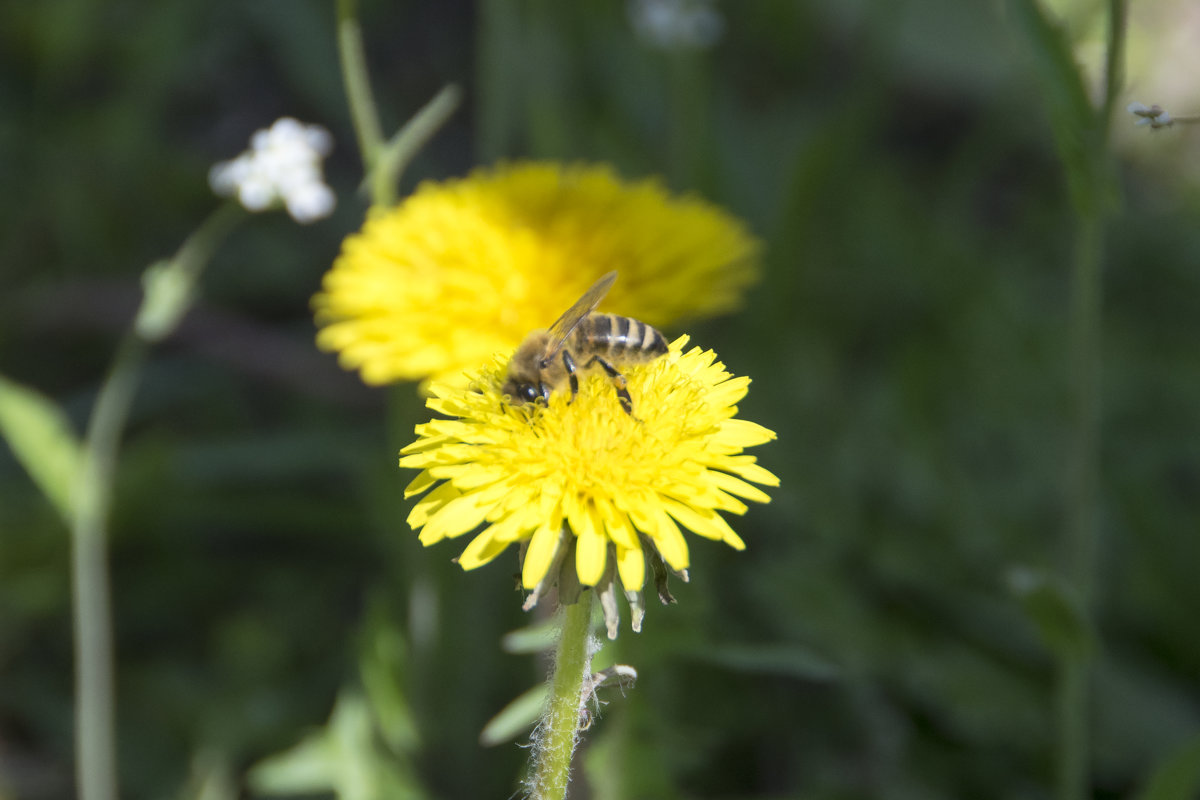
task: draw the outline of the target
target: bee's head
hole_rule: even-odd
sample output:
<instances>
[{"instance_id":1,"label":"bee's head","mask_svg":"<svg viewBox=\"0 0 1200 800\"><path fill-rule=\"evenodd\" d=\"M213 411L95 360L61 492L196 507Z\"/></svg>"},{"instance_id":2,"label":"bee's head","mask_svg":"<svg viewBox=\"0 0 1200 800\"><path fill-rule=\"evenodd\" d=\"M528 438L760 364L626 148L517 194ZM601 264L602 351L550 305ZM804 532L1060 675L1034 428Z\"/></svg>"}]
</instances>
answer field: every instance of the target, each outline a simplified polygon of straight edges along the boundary
<instances>
[{"instance_id":1,"label":"bee's head","mask_svg":"<svg viewBox=\"0 0 1200 800\"><path fill-rule=\"evenodd\" d=\"M508 395L514 405L520 405L535 401L540 398L545 398L549 393L546 387L536 385L532 383L517 383L509 379L502 387L502 393Z\"/></svg>"},{"instance_id":2,"label":"bee's head","mask_svg":"<svg viewBox=\"0 0 1200 800\"><path fill-rule=\"evenodd\" d=\"M541 360L547 334L542 330L527 337L509 362L507 379L501 388L502 393L509 396L513 404L518 405L534 401L539 398L548 399L551 388L543 381Z\"/></svg>"}]
</instances>

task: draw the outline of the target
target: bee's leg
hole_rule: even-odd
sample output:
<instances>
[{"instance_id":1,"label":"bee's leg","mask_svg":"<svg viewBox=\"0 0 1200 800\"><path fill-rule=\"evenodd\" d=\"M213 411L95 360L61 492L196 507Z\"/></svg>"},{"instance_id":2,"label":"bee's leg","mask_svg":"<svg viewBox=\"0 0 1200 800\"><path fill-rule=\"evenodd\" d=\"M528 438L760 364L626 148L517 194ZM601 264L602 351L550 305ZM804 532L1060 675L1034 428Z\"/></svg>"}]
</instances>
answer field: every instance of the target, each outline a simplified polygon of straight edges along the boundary
<instances>
[{"instance_id":1,"label":"bee's leg","mask_svg":"<svg viewBox=\"0 0 1200 800\"><path fill-rule=\"evenodd\" d=\"M596 354L587 363L584 368L590 368L592 364L599 364L613 381L622 409L628 414L632 416L632 400L627 388L627 381L623 374L610 363Z\"/></svg>"},{"instance_id":2,"label":"bee's leg","mask_svg":"<svg viewBox=\"0 0 1200 800\"><path fill-rule=\"evenodd\" d=\"M561 352L563 363L568 375L571 395L572 402L578 394L579 384L577 373L577 368L573 358L568 350L564 348Z\"/></svg>"}]
</instances>

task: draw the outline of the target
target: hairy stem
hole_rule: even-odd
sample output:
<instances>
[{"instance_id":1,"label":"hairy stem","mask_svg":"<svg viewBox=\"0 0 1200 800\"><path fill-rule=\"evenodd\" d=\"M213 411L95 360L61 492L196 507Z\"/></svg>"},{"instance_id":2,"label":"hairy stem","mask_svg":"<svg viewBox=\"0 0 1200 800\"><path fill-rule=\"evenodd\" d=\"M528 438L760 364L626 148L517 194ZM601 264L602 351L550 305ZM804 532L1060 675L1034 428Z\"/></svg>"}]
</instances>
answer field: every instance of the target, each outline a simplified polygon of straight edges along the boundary
<instances>
[{"instance_id":1,"label":"hairy stem","mask_svg":"<svg viewBox=\"0 0 1200 800\"><path fill-rule=\"evenodd\" d=\"M583 682L591 663L591 615L593 591L583 591L577 603L565 607L553 674L550 679L551 691L534 751L535 766L531 787L533 800L563 800L566 795L572 759L579 731Z\"/></svg>"}]
</instances>

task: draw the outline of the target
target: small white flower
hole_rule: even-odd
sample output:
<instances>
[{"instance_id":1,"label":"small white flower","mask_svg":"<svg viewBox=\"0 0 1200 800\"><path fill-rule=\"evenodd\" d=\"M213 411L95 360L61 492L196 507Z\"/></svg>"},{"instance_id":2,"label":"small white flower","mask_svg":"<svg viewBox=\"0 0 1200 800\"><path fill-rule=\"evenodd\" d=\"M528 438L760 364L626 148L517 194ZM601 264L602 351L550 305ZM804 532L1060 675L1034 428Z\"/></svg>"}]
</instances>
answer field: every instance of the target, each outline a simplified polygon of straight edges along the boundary
<instances>
[{"instance_id":1,"label":"small white flower","mask_svg":"<svg viewBox=\"0 0 1200 800\"><path fill-rule=\"evenodd\" d=\"M704 49L713 46L720 38L724 29L724 20L715 7L713 0L630 0L628 7L629 17L637 35L650 46L663 49Z\"/></svg>"},{"instance_id":2,"label":"small white flower","mask_svg":"<svg viewBox=\"0 0 1200 800\"><path fill-rule=\"evenodd\" d=\"M1173 125L1175 121L1167 111L1158 105L1147 106L1139 102L1132 102L1127 107L1127 111L1133 114L1139 118L1135 124L1140 125L1149 125L1153 130Z\"/></svg>"},{"instance_id":3,"label":"small white flower","mask_svg":"<svg viewBox=\"0 0 1200 800\"><path fill-rule=\"evenodd\" d=\"M336 196L323 180L321 160L332 150L333 138L325 128L315 125L305 125L292 118L285 117L278 120L268 129L259 130L251 137L251 148L234 159L216 164L210 171L209 182L215 193L222 196L237 196L239 202L249 211L256 212L283 205L297 222L304 224L329 216L335 206Z\"/></svg>"},{"instance_id":4,"label":"small white flower","mask_svg":"<svg viewBox=\"0 0 1200 800\"><path fill-rule=\"evenodd\" d=\"M326 217L332 212L336 202L336 197L329 187L319 182L311 182L295 189L286 196L285 201L288 212L298 223L305 224Z\"/></svg>"}]
</instances>

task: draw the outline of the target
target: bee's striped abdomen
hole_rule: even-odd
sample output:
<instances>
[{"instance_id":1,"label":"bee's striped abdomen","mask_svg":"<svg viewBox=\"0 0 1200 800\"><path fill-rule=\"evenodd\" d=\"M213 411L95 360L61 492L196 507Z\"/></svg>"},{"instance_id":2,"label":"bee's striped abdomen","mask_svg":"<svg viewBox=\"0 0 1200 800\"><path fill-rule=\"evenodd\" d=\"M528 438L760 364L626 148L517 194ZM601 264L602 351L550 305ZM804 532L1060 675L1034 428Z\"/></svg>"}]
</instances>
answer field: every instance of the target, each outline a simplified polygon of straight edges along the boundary
<instances>
[{"instance_id":1,"label":"bee's striped abdomen","mask_svg":"<svg viewBox=\"0 0 1200 800\"><path fill-rule=\"evenodd\" d=\"M628 317L603 313L594 313L588 316L576 331L577 339L584 349L595 354L609 355L618 360L639 362L651 360L667 352L667 345L661 333L646 323Z\"/></svg>"}]
</instances>

